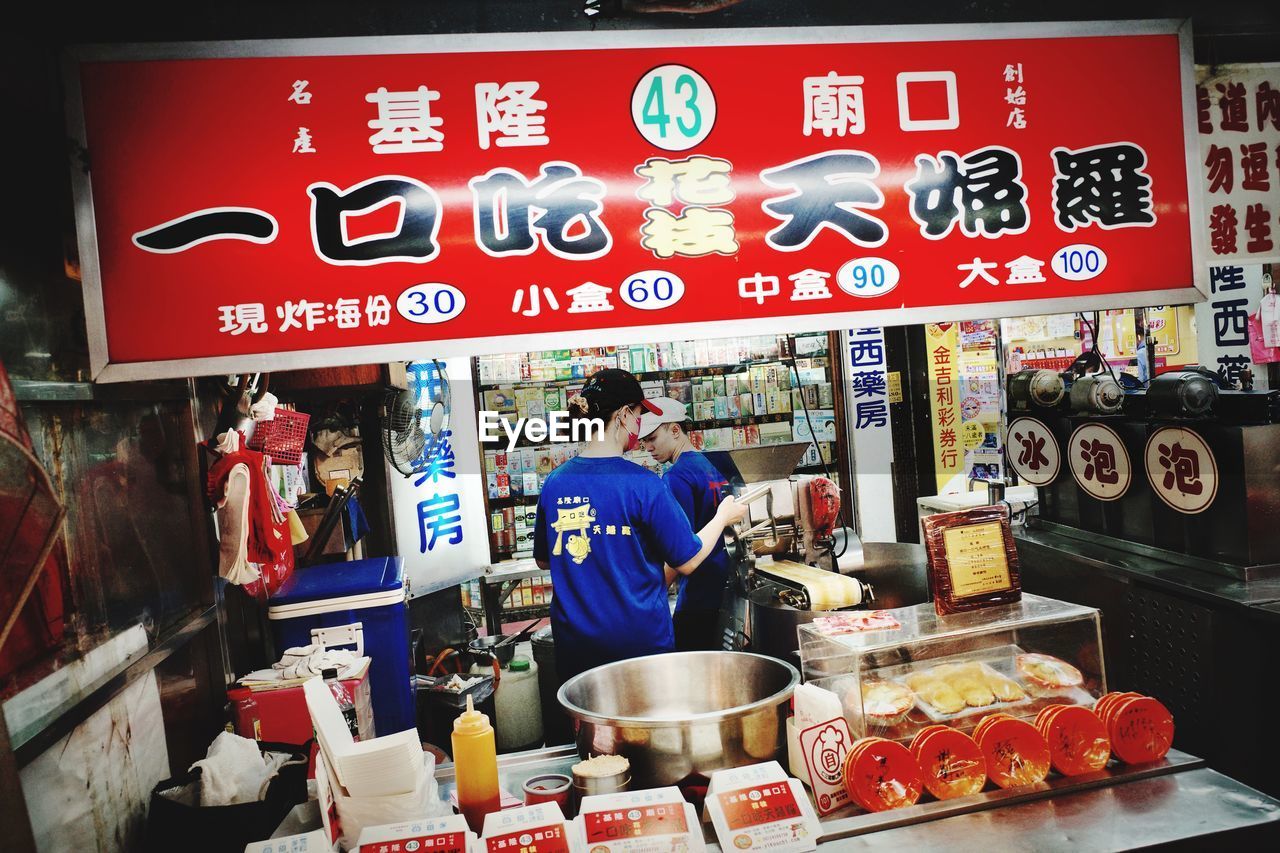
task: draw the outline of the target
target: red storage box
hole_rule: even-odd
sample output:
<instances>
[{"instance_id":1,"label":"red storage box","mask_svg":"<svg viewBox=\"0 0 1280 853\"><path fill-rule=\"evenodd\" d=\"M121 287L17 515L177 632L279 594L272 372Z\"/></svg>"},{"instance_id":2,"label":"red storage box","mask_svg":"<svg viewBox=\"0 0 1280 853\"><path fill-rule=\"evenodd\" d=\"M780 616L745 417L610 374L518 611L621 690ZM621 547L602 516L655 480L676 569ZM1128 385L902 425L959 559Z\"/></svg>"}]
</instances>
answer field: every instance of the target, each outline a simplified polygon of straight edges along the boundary
<instances>
[{"instance_id":1,"label":"red storage box","mask_svg":"<svg viewBox=\"0 0 1280 853\"><path fill-rule=\"evenodd\" d=\"M304 694L301 681L289 681L287 686L274 687L269 685L250 683L256 710L250 706L250 700L233 701L236 733L242 736L269 742L302 744L312 739L313 729ZM372 708L369 675L370 658L366 657L360 660L355 669L347 668L352 676L339 679L351 695L355 705L360 739L365 740L374 738L374 718ZM308 775L314 774L314 749ZM259 724L255 727L254 720L255 716Z\"/></svg>"}]
</instances>

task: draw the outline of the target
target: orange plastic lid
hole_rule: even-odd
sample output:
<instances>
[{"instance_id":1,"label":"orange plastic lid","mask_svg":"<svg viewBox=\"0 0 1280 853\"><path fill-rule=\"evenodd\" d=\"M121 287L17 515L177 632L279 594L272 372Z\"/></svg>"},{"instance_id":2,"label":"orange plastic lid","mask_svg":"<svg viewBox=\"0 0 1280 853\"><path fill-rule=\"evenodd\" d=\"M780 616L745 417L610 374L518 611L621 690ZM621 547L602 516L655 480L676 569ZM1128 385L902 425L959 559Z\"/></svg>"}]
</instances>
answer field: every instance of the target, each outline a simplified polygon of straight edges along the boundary
<instances>
[{"instance_id":1,"label":"orange plastic lid","mask_svg":"<svg viewBox=\"0 0 1280 853\"><path fill-rule=\"evenodd\" d=\"M913 805L918 801L924 787L919 766L907 748L893 741L865 738L861 750L851 752L845 767L845 786L851 797L860 805L869 811L876 812Z\"/></svg>"},{"instance_id":2,"label":"orange plastic lid","mask_svg":"<svg viewBox=\"0 0 1280 853\"><path fill-rule=\"evenodd\" d=\"M1051 704L1042 709L1038 714L1033 724L1043 733L1045 724L1051 716L1067 706L1062 704Z\"/></svg>"},{"instance_id":3,"label":"orange plastic lid","mask_svg":"<svg viewBox=\"0 0 1280 853\"><path fill-rule=\"evenodd\" d=\"M1014 719L1011 715L1001 712L986 715L978 724L973 731L972 736L975 741L979 741L982 734L991 724L1000 719Z\"/></svg>"},{"instance_id":4,"label":"orange plastic lid","mask_svg":"<svg viewBox=\"0 0 1280 853\"><path fill-rule=\"evenodd\" d=\"M986 761L981 750L971 737L955 729L943 728L924 739L919 750L912 750L922 773L925 787L936 799L943 800L976 794L982 790L987 780Z\"/></svg>"},{"instance_id":5,"label":"orange plastic lid","mask_svg":"<svg viewBox=\"0 0 1280 853\"><path fill-rule=\"evenodd\" d=\"M1050 768L1050 755L1047 743L1042 735L1028 722L1012 718L1002 718L990 722L977 741L985 759L989 778L1001 788L1007 788L1037 784L1045 780Z\"/></svg>"},{"instance_id":6,"label":"orange plastic lid","mask_svg":"<svg viewBox=\"0 0 1280 853\"><path fill-rule=\"evenodd\" d=\"M934 724L923 728L913 737L908 748L914 755L918 745L922 742L926 735L930 734L936 731L945 730L949 727L939 724Z\"/></svg>"},{"instance_id":7,"label":"orange plastic lid","mask_svg":"<svg viewBox=\"0 0 1280 853\"><path fill-rule=\"evenodd\" d=\"M957 731L949 726L939 726L923 733L913 741L909 748L913 755L918 761L920 750L925 749L931 738L941 732Z\"/></svg>"},{"instance_id":8,"label":"orange plastic lid","mask_svg":"<svg viewBox=\"0 0 1280 853\"><path fill-rule=\"evenodd\" d=\"M849 749L849 753L845 757L845 780L849 779L849 775L854 769L854 764L866 748L880 740L884 740L884 738L877 738L877 736L871 735L866 738L859 738ZM845 788L850 788L846 783Z\"/></svg>"},{"instance_id":9,"label":"orange plastic lid","mask_svg":"<svg viewBox=\"0 0 1280 853\"><path fill-rule=\"evenodd\" d=\"M1053 768L1065 776L1073 776L1102 770L1107 764L1111 755L1111 744L1104 725L1093 711L1083 706L1066 706L1049 715L1041 731L1048 743Z\"/></svg>"},{"instance_id":10,"label":"orange plastic lid","mask_svg":"<svg viewBox=\"0 0 1280 853\"><path fill-rule=\"evenodd\" d=\"M1174 736L1174 722L1171 714L1163 704L1151 697L1137 697L1126 701L1114 711L1110 728L1113 751L1120 760L1132 764L1143 763L1160 760L1169 752Z\"/></svg>"},{"instance_id":11,"label":"orange plastic lid","mask_svg":"<svg viewBox=\"0 0 1280 853\"><path fill-rule=\"evenodd\" d=\"M1103 697L1106 701L1099 700L1100 708L1095 708L1095 710L1103 721L1109 727L1110 717L1120 702L1133 698L1139 698L1141 694L1130 692L1121 692L1119 693L1110 693L1107 697Z\"/></svg>"}]
</instances>

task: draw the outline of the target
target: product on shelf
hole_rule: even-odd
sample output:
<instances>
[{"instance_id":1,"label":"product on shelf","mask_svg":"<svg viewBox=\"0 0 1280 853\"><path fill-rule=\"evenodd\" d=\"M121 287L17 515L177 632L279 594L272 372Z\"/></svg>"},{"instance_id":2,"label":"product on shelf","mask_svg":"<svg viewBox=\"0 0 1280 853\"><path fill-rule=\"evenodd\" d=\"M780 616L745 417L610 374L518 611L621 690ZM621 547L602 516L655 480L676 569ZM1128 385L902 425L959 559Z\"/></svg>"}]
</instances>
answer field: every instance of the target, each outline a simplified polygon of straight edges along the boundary
<instances>
[{"instance_id":1,"label":"product on shelf","mask_svg":"<svg viewBox=\"0 0 1280 853\"><path fill-rule=\"evenodd\" d=\"M1050 751L1046 740L1032 724L1003 713L997 713L984 718L975 730L973 738L982 751L989 777L998 787L1009 788L1037 784L1045 779L1051 767Z\"/></svg>"},{"instance_id":2,"label":"product on shelf","mask_svg":"<svg viewBox=\"0 0 1280 853\"><path fill-rule=\"evenodd\" d=\"M979 793L987 782L986 761L980 748L970 736L956 729L945 726L936 725L922 729L912 741L910 749L920 768L924 784L929 793L940 800L952 799Z\"/></svg>"},{"instance_id":3,"label":"product on shelf","mask_svg":"<svg viewBox=\"0 0 1280 853\"><path fill-rule=\"evenodd\" d=\"M1026 692L1014 681L1000 674L985 664L971 662L954 664L943 664L906 676L905 681L931 710L941 714L955 714L967 708L980 708L997 704L1017 702L1026 698Z\"/></svg>"},{"instance_id":4,"label":"product on shelf","mask_svg":"<svg viewBox=\"0 0 1280 853\"><path fill-rule=\"evenodd\" d=\"M770 335L708 341L682 341L614 347L575 348L477 358L479 404L513 422L518 417L543 417L566 409L567 399L580 389L585 379L603 367L619 367L637 373L646 397L669 396L687 404L691 421L687 425L694 448L713 450L806 440L810 433L798 425L801 393L807 394L813 419L813 441L799 467L816 467L835 458L835 432L831 367L825 332L786 338ZM548 475L579 451L576 445L547 442L532 444L523 437L512 451L484 450L487 501L534 506ZM491 549L496 559L529 554L533 538L507 524L491 528ZM781 360L791 349L806 356L796 361L805 383L795 388L790 364ZM663 467L643 451L626 457L659 474Z\"/></svg>"},{"instance_id":5,"label":"product on shelf","mask_svg":"<svg viewBox=\"0 0 1280 853\"><path fill-rule=\"evenodd\" d=\"M1169 752L1174 736L1174 720L1167 707L1154 698L1134 693L1108 693L1099 699L1094 709L1102 721L1110 739L1112 751L1116 758L1126 763L1138 764L1161 760Z\"/></svg>"},{"instance_id":6,"label":"product on shelf","mask_svg":"<svg viewBox=\"0 0 1280 853\"><path fill-rule=\"evenodd\" d=\"M1111 756L1111 744L1104 725L1097 715L1090 709L1080 705L1051 705L1041 710L1034 723L1049 745L1052 768L1064 776L1073 776L1097 771L1105 768Z\"/></svg>"},{"instance_id":7,"label":"product on shelf","mask_svg":"<svg viewBox=\"0 0 1280 853\"><path fill-rule=\"evenodd\" d=\"M1016 659L1017 671L1024 680L1033 695L1040 697L1056 697L1066 695L1083 683L1083 676L1079 669L1055 657L1042 654L1021 654Z\"/></svg>"},{"instance_id":8,"label":"product on shelf","mask_svg":"<svg viewBox=\"0 0 1280 853\"><path fill-rule=\"evenodd\" d=\"M853 800L868 811L877 812L914 805L921 795L924 785L920 769L910 751L900 744L883 738L869 737L856 742L847 755L844 766L844 781L846 789Z\"/></svg>"},{"instance_id":9,"label":"product on shelf","mask_svg":"<svg viewBox=\"0 0 1280 853\"><path fill-rule=\"evenodd\" d=\"M915 702L915 696L911 690L900 684L890 681L872 680L863 683L861 687L863 713L866 715L868 728L887 728L897 725L905 720Z\"/></svg>"}]
</instances>

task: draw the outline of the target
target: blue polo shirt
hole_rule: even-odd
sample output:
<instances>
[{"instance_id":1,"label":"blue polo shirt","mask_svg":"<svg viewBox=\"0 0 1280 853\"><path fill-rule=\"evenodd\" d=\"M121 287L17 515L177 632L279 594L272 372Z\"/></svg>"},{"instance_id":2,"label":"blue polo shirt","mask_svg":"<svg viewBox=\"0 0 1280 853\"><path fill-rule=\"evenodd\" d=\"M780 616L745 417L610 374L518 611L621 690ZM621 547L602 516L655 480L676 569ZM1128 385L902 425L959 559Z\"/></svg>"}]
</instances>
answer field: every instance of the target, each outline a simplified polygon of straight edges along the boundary
<instances>
[{"instance_id":1,"label":"blue polo shirt","mask_svg":"<svg viewBox=\"0 0 1280 853\"><path fill-rule=\"evenodd\" d=\"M534 558L549 563L554 589L551 613L559 678L563 681L590 668L619 660L674 650L674 634L662 564L681 565L702 549L684 513L658 476L621 457L594 458L574 457L548 475L539 497L534 540Z\"/></svg>"},{"instance_id":2,"label":"blue polo shirt","mask_svg":"<svg viewBox=\"0 0 1280 853\"><path fill-rule=\"evenodd\" d=\"M721 489L727 483L724 477L699 451L687 450L680 454L664 476L663 481L688 519L693 530L700 530L711 521L721 500ZM731 570L731 563L721 538L701 565L690 575L680 575L676 610L720 610L722 595Z\"/></svg>"}]
</instances>

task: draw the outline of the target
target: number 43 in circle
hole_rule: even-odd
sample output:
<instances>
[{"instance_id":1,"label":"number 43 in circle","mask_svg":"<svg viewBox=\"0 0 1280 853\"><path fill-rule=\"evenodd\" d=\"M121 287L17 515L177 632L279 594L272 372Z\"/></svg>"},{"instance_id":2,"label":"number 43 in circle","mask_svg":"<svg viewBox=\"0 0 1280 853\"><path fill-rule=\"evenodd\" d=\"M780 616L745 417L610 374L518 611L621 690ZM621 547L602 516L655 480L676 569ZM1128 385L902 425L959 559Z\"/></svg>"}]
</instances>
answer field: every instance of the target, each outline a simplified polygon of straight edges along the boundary
<instances>
[{"instance_id":1,"label":"number 43 in circle","mask_svg":"<svg viewBox=\"0 0 1280 853\"><path fill-rule=\"evenodd\" d=\"M716 117L716 103L714 93L705 79L693 69L681 65L669 64L652 69L641 78L633 91L631 102L632 117L636 128L647 141L658 148L669 151L685 151L701 143L711 131Z\"/></svg>"}]
</instances>

